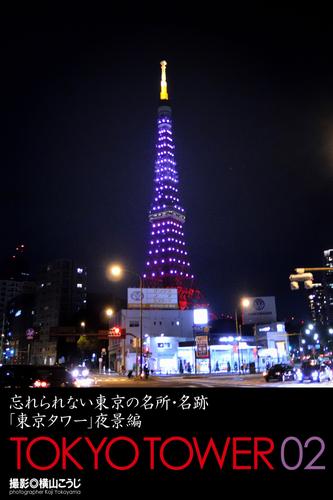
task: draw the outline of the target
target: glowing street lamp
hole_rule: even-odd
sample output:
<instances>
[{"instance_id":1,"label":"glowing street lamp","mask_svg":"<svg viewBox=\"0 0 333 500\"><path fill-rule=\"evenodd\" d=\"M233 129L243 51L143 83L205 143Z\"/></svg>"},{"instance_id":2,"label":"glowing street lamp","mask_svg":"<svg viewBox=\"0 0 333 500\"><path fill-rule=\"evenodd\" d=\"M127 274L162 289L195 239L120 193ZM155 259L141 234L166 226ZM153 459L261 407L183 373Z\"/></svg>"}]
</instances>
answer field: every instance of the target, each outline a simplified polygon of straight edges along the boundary
<instances>
[{"instance_id":1,"label":"glowing street lamp","mask_svg":"<svg viewBox=\"0 0 333 500\"><path fill-rule=\"evenodd\" d=\"M111 265L109 268L109 272L111 276L111 278L120 279L122 276L124 272L124 270L120 265L116 264L115 265Z\"/></svg>"},{"instance_id":2,"label":"glowing street lamp","mask_svg":"<svg viewBox=\"0 0 333 500\"><path fill-rule=\"evenodd\" d=\"M241 300L241 304L243 308L248 308L250 305L250 300L248 298L244 298Z\"/></svg>"},{"instance_id":3,"label":"glowing street lamp","mask_svg":"<svg viewBox=\"0 0 333 500\"><path fill-rule=\"evenodd\" d=\"M113 315L113 309L111 308L106 308L105 311L105 315L110 319Z\"/></svg>"}]
</instances>

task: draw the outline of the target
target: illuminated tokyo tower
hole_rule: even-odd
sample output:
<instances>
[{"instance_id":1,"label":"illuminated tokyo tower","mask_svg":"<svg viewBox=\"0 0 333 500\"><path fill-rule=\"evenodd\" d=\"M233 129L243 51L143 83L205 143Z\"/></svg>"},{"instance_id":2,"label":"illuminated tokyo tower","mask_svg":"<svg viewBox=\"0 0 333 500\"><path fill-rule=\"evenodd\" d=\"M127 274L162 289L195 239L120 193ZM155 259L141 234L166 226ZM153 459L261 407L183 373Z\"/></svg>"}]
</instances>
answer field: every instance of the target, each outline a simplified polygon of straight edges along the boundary
<instances>
[{"instance_id":1,"label":"illuminated tokyo tower","mask_svg":"<svg viewBox=\"0 0 333 500\"><path fill-rule=\"evenodd\" d=\"M156 155L154 173L154 197L149 214L149 220L151 227L148 255L144 277L145 285L152 288L178 288L179 305L181 309L191 308L200 295L199 291L193 288L193 277L184 235L185 211L181 204L179 196L179 180L176 163L172 129L172 110L169 103L167 88L166 71L167 61L161 61L161 77L160 104L158 108Z\"/></svg>"}]
</instances>

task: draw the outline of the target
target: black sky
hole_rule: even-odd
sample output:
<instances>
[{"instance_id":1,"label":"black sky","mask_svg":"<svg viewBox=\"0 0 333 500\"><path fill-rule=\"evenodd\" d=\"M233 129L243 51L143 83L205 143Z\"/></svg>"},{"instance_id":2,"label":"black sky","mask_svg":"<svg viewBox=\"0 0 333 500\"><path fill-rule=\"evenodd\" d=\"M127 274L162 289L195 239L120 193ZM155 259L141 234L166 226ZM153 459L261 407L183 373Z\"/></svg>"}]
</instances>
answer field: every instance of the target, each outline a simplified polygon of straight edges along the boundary
<instances>
[{"instance_id":1,"label":"black sky","mask_svg":"<svg viewBox=\"0 0 333 500\"><path fill-rule=\"evenodd\" d=\"M2 217L0 259L10 254L18 242L26 242L34 269L53 258L74 258L88 266L90 290L115 290L105 279L104 268L109 260L120 257L135 270L143 270L149 229L147 215L152 197L156 115L159 93L159 60L168 60L168 87L173 111L176 154L181 183L181 198L187 213L185 232L198 285L218 312L234 310L237 298L245 294L276 295L279 317L292 313L302 314L306 311L303 293L293 293L289 290L288 277L294 267L320 265L323 250L333 247L332 221L333 143L333 103L332 36L327 13L247 10L186 14L156 12L148 17L145 11L127 12L73 10L7 13L2 16L2 103L1 190L0 205Z\"/></svg>"}]
</instances>

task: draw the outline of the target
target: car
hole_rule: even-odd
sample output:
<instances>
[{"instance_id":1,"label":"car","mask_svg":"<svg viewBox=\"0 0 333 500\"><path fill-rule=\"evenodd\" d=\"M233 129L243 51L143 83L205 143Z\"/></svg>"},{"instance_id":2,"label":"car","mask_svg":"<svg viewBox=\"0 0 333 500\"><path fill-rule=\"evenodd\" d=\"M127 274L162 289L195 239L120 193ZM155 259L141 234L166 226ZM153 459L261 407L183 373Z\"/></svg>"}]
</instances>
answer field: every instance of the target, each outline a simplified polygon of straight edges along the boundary
<instances>
[{"instance_id":1,"label":"car","mask_svg":"<svg viewBox=\"0 0 333 500\"><path fill-rule=\"evenodd\" d=\"M61 387L76 387L76 383L75 379L69 371L65 367L54 365L56 366L49 366L45 365L41 366L25 365L2 365L0 368L0 388L38 388Z\"/></svg>"},{"instance_id":2,"label":"car","mask_svg":"<svg viewBox=\"0 0 333 500\"><path fill-rule=\"evenodd\" d=\"M264 372L263 373L264 378L268 382L272 380L283 381L292 380L296 380L296 372L293 366L287 364L281 363L277 364L275 364L270 368Z\"/></svg>"},{"instance_id":3,"label":"car","mask_svg":"<svg viewBox=\"0 0 333 500\"><path fill-rule=\"evenodd\" d=\"M78 365L78 366L71 369L72 376L76 379L81 378L85 378L89 376L89 370L86 366L82 365Z\"/></svg>"},{"instance_id":4,"label":"car","mask_svg":"<svg viewBox=\"0 0 333 500\"><path fill-rule=\"evenodd\" d=\"M81 365L81 364L75 367L71 367L71 373L75 381L77 387L90 387L90 386L95 384L96 380L92 377L90 375L90 371L88 367L84 364Z\"/></svg>"},{"instance_id":5,"label":"car","mask_svg":"<svg viewBox=\"0 0 333 500\"><path fill-rule=\"evenodd\" d=\"M328 365L317 360L308 360L303 362L301 366L297 371L297 380L301 383L305 381L316 382L331 381L333 376L332 369Z\"/></svg>"}]
</instances>

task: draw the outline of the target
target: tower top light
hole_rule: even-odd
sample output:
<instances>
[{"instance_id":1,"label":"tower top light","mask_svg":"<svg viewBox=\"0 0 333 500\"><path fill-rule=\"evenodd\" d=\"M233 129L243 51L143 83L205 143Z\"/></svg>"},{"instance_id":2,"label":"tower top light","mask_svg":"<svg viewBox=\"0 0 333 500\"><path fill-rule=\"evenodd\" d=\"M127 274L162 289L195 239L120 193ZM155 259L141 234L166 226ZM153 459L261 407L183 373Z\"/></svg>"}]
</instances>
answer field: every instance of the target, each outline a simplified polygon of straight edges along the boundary
<instances>
[{"instance_id":1,"label":"tower top light","mask_svg":"<svg viewBox=\"0 0 333 500\"><path fill-rule=\"evenodd\" d=\"M166 75L166 69L167 63L164 59L160 62L161 66L161 84L160 99L163 100L168 100L167 84Z\"/></svg>"}]
</instances>

